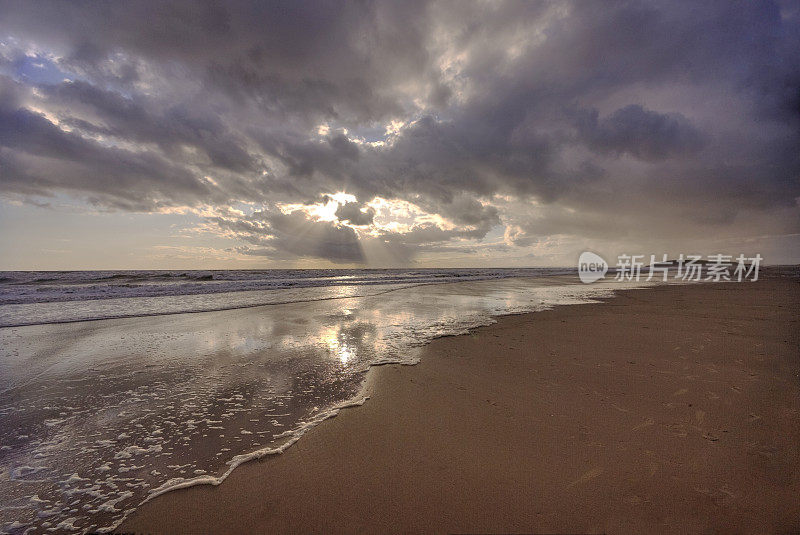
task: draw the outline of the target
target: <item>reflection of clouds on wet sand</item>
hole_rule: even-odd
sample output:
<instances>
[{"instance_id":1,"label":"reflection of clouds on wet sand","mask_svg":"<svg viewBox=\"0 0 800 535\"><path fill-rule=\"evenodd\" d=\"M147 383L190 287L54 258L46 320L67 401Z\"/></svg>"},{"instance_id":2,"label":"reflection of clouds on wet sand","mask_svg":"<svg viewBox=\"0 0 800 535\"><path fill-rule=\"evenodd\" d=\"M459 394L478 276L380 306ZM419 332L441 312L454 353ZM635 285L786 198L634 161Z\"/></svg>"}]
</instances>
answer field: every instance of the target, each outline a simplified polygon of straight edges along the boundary
<instances>
[{"instance_id":1,"label":"reflection of clouds on wet sand","mask_svg":"<svg viewBox=\"0 0 800 535\"><path fill-rule=\"evenodd\" d=\"M72 517L79 528L110 526L156 487L194 478L221 475L232 457L286 442L301 423L358 394L368 365L382 359L413 361L417 347L437 335L457 333L488 321L495 314L540 309L544 303L574 302L604 291L601 286L554 285L540 279L509 279L416 287L373 296L285 304L218 312L0 329L4 370L0 392L0 446L0 471L12 476L0 480L3 505L16 508L0 510L0 525L18 521L51 528Z\"/></svg>"}]
</instances>

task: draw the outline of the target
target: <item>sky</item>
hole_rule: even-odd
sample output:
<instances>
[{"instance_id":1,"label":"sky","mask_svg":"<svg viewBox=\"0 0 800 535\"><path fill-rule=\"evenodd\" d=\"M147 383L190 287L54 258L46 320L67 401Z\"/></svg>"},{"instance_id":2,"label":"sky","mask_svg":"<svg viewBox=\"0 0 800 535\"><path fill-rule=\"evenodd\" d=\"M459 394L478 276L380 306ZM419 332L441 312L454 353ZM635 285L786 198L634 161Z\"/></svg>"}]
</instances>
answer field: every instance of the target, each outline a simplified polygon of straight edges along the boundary
<instances>
[{"instance_id":1,"label":"sky","mask_svg":"<svg viewBox=\"0 0 800 535\"><path fill-rule=\"evenodd\" d=\"M573 2L404 1L280 2L0 2L0 269L171 269L389 267L574 266L581 251L590 250L612 259L621 254L761 255L769 264L800 263L800 3L756 1L660 2L577 1Z\"/></svg>"}]
</instances>

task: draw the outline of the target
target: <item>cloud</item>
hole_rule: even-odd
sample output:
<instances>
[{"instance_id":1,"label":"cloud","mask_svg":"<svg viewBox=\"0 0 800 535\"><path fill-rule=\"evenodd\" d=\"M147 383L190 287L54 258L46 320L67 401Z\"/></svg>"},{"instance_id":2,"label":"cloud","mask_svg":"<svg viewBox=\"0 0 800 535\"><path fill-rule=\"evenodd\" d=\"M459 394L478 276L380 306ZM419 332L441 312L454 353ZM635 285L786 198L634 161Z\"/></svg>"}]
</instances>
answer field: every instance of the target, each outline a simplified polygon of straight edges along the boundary
<instances>
[{"instance_id":1,"label":"cloud","mask_svg":"<svg viewBox=\"0 0 800 535\"><path fill-rule=\"evenodd\" d=\"M357 226L366 226L372 224L376 210L370 207L362 208L356 201L339 205L334 215L341 221L345 221Z\"/></svg>"},{"instance_id":2,"label":"cloud","mask_svg":"<svg viewBox=\"0 0 800 535\"><path fill-rule=\"evenodd\" d=\"M323 258L336 263L360 263L365 260L357 235L352 228L328 221L313 220L300 210L286 214L277 212L257 212L245 217L240 217L230 214L226 217L215 217L211 219L221 228L231 232L237 237L259 247L241 247L237 250L243 254L273 257L273 259L298 258Z\"/></svg>"},{"instance_id":3,"label":"cloud","mask_svg":"<svg viewBox=\"0 0 800 535\"><path fill-rule=\"evenodd\" d=\"M578 240L616 233L633 243L645 243L653 228L665 239L701 236L798 233L800 184L800 10L785 2L670 2L392 2L377 0L329 5L301 1L284 4L240 1L221 4L187 1L97 5L55 2L4 2L0 8L0 195L35 203L59 194L109 210L150 212L183 207L213 207L219 214L243 203L254 208L250 215L209 220L221 232L247 246L241 254L370 263L370 255L404 263L426 254L476 250L506 236L505 247L525 249L563 235ZM390 227L369 204L376 198L412 203L426 219ZM327 221L277 207L311 202L344 191L358 200L339 204Z\"/></svg>"},{"instance_id":4,"label":"cloud","mask_svg":"<svg viewBox=\"0 0 800 535\"><path fill-rule=\"evenodd\" d=\"M579 133L589 148L597 152L618 155L627 154L646 161L660 160L699 152L705 143L702 134L681 114L662 114L646 109L639 105L627 105L599 121L597 111L587 112L578 127Z\"/></svg>"}]
</instances>

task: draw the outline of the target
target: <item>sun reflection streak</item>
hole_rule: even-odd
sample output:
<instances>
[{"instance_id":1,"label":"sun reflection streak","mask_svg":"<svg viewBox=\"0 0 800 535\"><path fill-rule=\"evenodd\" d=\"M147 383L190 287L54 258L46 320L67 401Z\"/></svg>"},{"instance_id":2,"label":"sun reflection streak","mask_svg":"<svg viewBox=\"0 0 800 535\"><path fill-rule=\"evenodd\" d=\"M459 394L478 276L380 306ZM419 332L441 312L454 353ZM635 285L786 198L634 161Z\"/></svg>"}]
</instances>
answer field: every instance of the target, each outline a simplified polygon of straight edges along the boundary
<instances>
[{"instance_id":1,"label":"sun reflection streak","mask_svg":"<svg viewBox=\"0 0 800 535\"><path fill-rule=\"evenodd\" d=\"M320 337L324 345L327 346L329 353L337 357L343 366L354 361L357 355L357 350L355 345L348 343L344 334L340 332L337 327L332 327Z\"/></svg>"}]
</instances>

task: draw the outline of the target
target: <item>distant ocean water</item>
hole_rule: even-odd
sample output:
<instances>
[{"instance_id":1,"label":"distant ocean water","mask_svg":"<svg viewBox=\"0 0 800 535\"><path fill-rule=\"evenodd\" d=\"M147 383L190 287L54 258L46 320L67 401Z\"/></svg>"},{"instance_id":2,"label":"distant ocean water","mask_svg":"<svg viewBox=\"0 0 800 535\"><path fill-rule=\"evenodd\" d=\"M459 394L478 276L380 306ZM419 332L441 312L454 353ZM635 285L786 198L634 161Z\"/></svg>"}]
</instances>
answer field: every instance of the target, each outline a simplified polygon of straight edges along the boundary
<instances>
[{"instance_id":1,"label":"distant ocean water","mask_svg":"<svg viewBox=\"0 0 800 535\"><path fill-rule=\"evenodd\" d=\"M575 273L571 268L520 268L516 269L353 269L297 270L223 270L201 271L170 270L66 271L0 271L0 327L151 315L220 310L271 304L376 294L388 290L424 284L524 277L538 277Z\"/></svg>"},{"instance_id":2,"label":"distant ocean water","mask_svg":"<svg viewBox=\"0 0 800 535\"><path fill-rule=\"evenodd\" d=\"M543 310L556 305L588 302L627 285L610 283L580 284L570 269L502 269L412 270L1 272L0 276L0 437L0 534L110 531L144 500L178 487L220 481L243 461L284 450L307 430L347 405L363 403L366 372L372 365L389 362L412 364L418 360L420 348L435 337L462 333L504 314Z\"/></svg>"}]
</instances>

